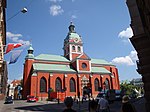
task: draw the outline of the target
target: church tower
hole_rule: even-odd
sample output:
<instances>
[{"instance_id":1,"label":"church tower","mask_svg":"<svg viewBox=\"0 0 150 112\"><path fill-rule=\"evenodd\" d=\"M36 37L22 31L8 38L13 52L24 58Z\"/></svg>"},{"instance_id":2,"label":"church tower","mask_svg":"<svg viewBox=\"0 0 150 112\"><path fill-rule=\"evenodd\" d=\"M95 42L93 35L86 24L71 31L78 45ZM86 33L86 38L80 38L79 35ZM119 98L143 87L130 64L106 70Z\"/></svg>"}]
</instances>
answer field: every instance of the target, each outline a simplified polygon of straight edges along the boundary
<instances>
[{"instance_id":1,"label":"church tower","mask_svg":"<svg viewBox=\"0 0 150 112\"><path fill-rule=\"evenodd\" d=\"M30 94L30 87L31 81L30 83L31 77L30 72L32 68L32 66L34 62L34 54L33 56L34 48L33 50L32 45L29 46L31 47L29 47L27 56L25 58L24 68L23 79L23 99L26 99L26 96Z\"/></svg>"},{"instance_id":2,"label":"church tower","mask_svg":"<svg viewBox=\"0 0 150 112\"><path fill-rule=\"evenodd\" d=\"M67 36L64 40L64 48L63 46L64 52L64 56L68 59L72 61L74 59L80 55L83 54L83 43L81 39L81 36L76 33L75 31L75 27L73 23L71 22L69 27L69 31Z\"/></svg>"}]
</instances>

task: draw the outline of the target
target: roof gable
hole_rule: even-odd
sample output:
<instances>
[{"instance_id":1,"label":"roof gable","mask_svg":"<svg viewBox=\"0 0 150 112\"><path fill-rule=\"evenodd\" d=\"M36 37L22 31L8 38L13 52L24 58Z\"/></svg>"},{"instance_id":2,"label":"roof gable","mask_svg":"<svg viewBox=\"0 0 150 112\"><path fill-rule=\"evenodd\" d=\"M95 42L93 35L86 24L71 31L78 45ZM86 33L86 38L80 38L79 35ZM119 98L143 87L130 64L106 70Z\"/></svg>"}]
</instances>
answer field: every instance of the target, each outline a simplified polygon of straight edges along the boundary
<instances>
[{"instance_id":1,"label":"roof gable","mask_svg":"<svg viewBox=\"0 0 150 112\"><path fill-rule=\"evenodd\" d=\"M79 58L82 59L86 59L90 60L90 58L84 53L83 53L76 58L79 59Z\"/></svg>"}]
</instances>

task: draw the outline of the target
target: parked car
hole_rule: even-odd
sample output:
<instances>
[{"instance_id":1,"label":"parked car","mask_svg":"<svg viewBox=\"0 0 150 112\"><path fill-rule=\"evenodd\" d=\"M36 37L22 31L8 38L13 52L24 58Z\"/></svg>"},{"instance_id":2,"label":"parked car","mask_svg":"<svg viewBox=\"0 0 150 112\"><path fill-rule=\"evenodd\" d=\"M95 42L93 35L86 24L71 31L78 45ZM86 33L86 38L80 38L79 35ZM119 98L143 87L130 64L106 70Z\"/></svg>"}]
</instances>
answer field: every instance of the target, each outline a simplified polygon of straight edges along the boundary
<instances>
[{"instance_id":1,"label":"parked car","mask_svg":"<svg viewBox=\"0 0 150 112\"><path fill-rule=\"evenodd\" d=\"M38 100L38 98L34 96L29 95L28 97L27 95L27 102L37 102Z\"/></svg>"},{"instance_id":2,"label":"parked car","mask_svg":"<svg viewBox=\"0 0 150 112\"><path fill-rule=\"evenodd\" d=\"M12 96L7 96L5 100L5 104L9 104L13 103L13 101Z\"/></svg>"}]
</instances>

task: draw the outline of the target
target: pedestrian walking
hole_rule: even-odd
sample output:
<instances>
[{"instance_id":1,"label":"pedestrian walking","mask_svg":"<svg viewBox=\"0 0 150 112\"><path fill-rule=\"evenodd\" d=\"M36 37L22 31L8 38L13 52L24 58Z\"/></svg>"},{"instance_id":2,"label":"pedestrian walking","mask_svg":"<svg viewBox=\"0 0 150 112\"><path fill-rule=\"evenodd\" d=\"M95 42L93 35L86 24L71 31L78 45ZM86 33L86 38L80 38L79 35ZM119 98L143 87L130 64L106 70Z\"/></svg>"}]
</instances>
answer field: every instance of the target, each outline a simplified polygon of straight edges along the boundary
<instances>
[{"instance_id":1,"label":"pedestrian walking","mask_svg":"<svg viewBox=\"0 0 150 112\"><path fill-rule=\"evenodd\" d=\"M126 95L124 95L122 99L122 109L121 107L122 111L123 112L136 112L136 110L134 106L134 105L129 102L129 97Z\"/></svg>"},{"instance_id":2,"label":"pedestrian walking","mask_svg":"<svg viewBox=\"0 0 150 112\"><path fill-rule=\"evenodd\" d=\"M77 112L73 109L72 108L73 104L73 100L72 97L66 97L64 101L64 105L65 104L67 108L62 111L63 112Z\"/></svg>"},{"instance_id":3,"label":"pedestrian walking","mask_svg":"<svg viewBox=\"0 0 150 112\"><path fill-rule=\"evenodd\" d=\"M98 102L97 112L110 112L109 105L108 101L103 97L103 93L102 95L101 93L100 98Z\"/></svg>"}]
</instances>

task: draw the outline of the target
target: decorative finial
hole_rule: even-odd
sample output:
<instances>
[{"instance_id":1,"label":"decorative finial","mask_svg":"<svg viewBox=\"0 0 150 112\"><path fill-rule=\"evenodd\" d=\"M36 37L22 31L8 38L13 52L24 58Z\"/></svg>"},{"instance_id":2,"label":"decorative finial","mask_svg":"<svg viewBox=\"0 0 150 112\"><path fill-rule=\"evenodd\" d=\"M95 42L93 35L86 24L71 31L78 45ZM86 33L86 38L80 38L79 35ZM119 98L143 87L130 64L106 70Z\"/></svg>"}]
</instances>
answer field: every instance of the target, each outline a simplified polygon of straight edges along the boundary
<instances>
[{"instance_id":1,"label":"decorative finial","mask_svg":"<svg viewBox=\"0 0 150 112\"><path fill-rule=\"evenodd\" d=\"M70 22L69 31L71 32L75 32L75 27L72 21Z\"/></svg>"},{"instance_id":2,"label":"decorative finial","mask_svg":"<svg viewBox=\"0 0 150 112\"><path fill-rule=\"evenodd\" d=\"M73 22L71 20L70 25L73 25Z\"/></svg>"}]
</instances>

